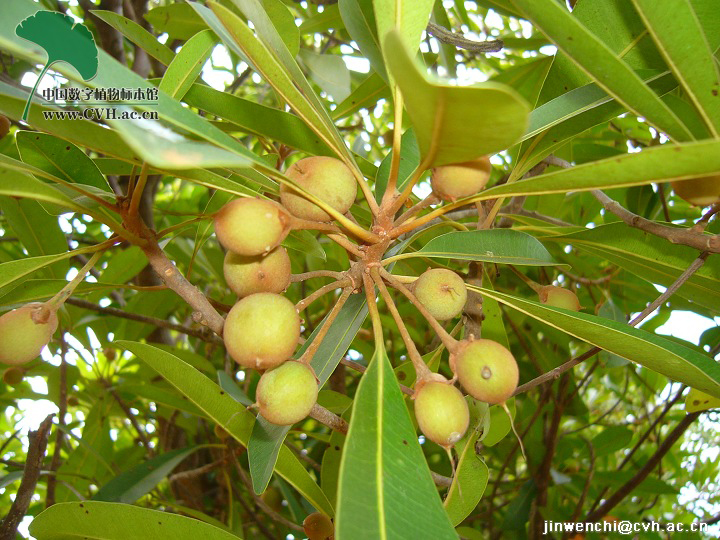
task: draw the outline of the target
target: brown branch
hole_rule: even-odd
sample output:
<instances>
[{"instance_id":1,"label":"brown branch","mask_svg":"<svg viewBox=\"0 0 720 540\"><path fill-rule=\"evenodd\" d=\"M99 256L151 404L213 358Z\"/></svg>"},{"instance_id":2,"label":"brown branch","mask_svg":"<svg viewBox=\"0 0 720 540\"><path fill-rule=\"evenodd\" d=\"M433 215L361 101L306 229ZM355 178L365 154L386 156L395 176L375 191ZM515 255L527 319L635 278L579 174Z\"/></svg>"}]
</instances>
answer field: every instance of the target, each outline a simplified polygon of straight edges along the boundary
<instances>
[{"instance_id":1,"label":"brown branch","mask_svg":"<svg viewBox=\"0 0 720 540\"><path fill-rule=\"evenodd\" d=\"M8 513L0 526L0 540L15 540L17 532L17 528L27 511L36 487L40 472L40 468L46 452L48 436L52 425L53 413L41 423L37 431L31 431L28 436L29 444L22 480L14 501Z\"/></svg>"},{"instance_id":2,"label":"brown branch","mask_svg":"<svg viewBox=\"0 0 720 540\"><path fill-rule=\"evenodd\" d=\"M309 416L314 419L332 429L346 435L348 430L348 423L342 418L316 403L312 408Z\"/></svg>"},{"instance_id":3,"label":"brown branch","mask_svg":"<svg viewBox=\"0 0 720 540\"><path fill-rule=\"evenodd\" d=\"M176 331L191 336L196 337L204 341L215 342L219 342L218 338L206 329L196 329L161 319L128 312L112 307L104 307L88 301L71 297L65 302L82 308L117 317L140 322L158 327Z\"/></svg>"},{"instance_id":4,"label":"brown branch","mask_svg":"<svg viewBox=\"0 0 720 540\"><path fill-rule=\"evenodd\" d=\"M674 227L660 224L633 213L623 207L600 190L592 190L592 195L602 204L605 209L618 217L629 226L636 228L665 239L674 244L686 245L695 249L712 253L720 253L720 234L710 235L695 231L690 228Z\"/></svg>"},{"instance_id":5,"label":"brown branch","mask_svg":"<svg viewBox=\"0 0 720 540\"><path fill-rule=\"evenodd\" d=\"M661 461L664 456L668 453L688 428L702 412L694 412L686 415L667 436L660 445L655 453L647 460L642 468L629 480L619 488L616 492L606 499L604 503L596 510L587 515L584 521L596 522L605 516L636 488L640 483L644 481Z\"/></svg>"},{"instance_id":6,"label":"brown branch","mask_svg":"<svg viewBox=\"0 0 720 540\"><path fill-rule=\"evenodd\" d=\"M111 389L109 383L103 382L104 386L108 390L125 414L133 427L138 434L138 436L147 452L150 456L154 456L154 451L149 442L145 433L141 428L135 416L130 409L130 407L124 402L115 389Z\"/></svg>"},{"instance_id":7,"label":"brown branch","mask_svg":"<svg viewBox=\"0 0 720 540\"><path fill-rule=\"evenodd\" d=\"M473 52L484 53L497 52L503 49L504 44L502 40L490 40L482 42L468 39L442 26L429 22L426 29L428 33L443 43L455 46L456 48L463 49Z\"/></svg>"}]
</instances>

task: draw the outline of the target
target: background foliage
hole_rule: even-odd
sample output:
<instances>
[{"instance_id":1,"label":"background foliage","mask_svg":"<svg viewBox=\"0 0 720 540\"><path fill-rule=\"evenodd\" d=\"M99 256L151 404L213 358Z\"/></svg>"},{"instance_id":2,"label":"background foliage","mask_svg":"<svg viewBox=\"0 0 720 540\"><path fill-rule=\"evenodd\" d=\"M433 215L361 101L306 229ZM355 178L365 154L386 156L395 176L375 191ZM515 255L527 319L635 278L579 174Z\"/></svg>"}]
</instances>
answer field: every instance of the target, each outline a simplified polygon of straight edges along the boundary
<instances>
[{"instance_id":1,"label":"background foliage","mask_svg":"<svg viewBox=\"0 0 720 540\"><path fill-rule=\"evenodd\" d=\"M53 296L87 261L94 247L119 230L124 240L107 250L61 310L60 330L41 358L27 364L21 384L1 384L0 509L11 508L29 449L25 431L49 412L57 412L28 516L39 516L30 528L36 538L196 538L302 538L298 525L314 509L336 517L337 538L396 538L539 538L545 521L620 520L717 524L720 517L716 407L719 391L720 225L711 208L695 208L675 195L668 181L720 173L718 66L720 14L715 0L579 0L568 6L552 0L367 1L223 0L206 5L143 0L59 2L23 0L4 6L0 30L0 112L14 123L0 142L0 298L3 311ZM476 403L469 434L455 447L456 475L443 448L421 438L404 460L390 459L414 435L404 409L412 404L397 385L412 386L414 375L395 322L381 300L382 341L374 339L363 294L348 300L312 363L323 383L319 403L351 423L348 436L311 418L287 430L257 421L250 410L258 374L239 371L210 329L196 323L195 310L159 280L113 208L144 163L150 175L139 207L144 222L162 235L160 246L181 272L221 311L235 301L222 276L223 253L212 233L211 214L236 195L277 194L277 170L306 155L335 155L357 164L380 201L388 182L391 150L399 118L403 125L398 187L402 190L415 170L493 153L492 187L473 199L420 214L427 227L393 248L394 274L416 276L429 266L447 266L462 274L483 296L482 313L468 313L454 331L481 328L483 336L508 344L520 364L522 392L508 403L527 454L524 460L503 410ZM38 9L59 10L88 25L101 49L97 77L85 83L71 67L58 63L49 71L53 87L160 87L160 101L137 108L158 111L165 132L141 122L44 119L41 112L60 108L36 97L27 124L19 120L45 53L15 35L14 25ZM296 230L286 240L295 273L348 269L348 252L319 234ZM447 375L447 354L426 322L401 295L392 292L402 318L428 364ZM584 309L579 315L543 306L519 274L542 284L559 284L575 290ZM332 293L314 302L304 314L305 338L318 329L338 298ZM372 207L360 196L352 212L362 227L369 225ZM292 284L286 294L295 303L311 293L315 281ZM477 51L477 41L502 39L500 52ZM431 191L423 174L411 200L416 203ZM403 95L406 116L396 117L392 102ZM689 386L706 393L684 405ZM668 286L672 295L646 310ZM643 313L637 330L626 324Z\"/></svg>"}]
</instances>

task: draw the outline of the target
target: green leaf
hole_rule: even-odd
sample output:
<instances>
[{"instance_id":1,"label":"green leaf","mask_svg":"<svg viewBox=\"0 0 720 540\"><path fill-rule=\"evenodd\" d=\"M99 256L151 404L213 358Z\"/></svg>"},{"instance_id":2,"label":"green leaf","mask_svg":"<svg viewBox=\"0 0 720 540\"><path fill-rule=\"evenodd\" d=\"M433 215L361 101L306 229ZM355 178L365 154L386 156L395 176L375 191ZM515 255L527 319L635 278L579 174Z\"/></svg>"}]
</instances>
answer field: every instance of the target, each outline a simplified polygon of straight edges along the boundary
<instances>
[{"instance_id":1,"label":"green leaf","mask_svg":"<svg viewBox=\"0 0 720 540\"><path fill-rule=\"evenodd\" d=\"M93 186L107 192L112 193L109 185L97 166L87 154L69 141L44 133L28 131L19 131L16 136L18 150L23 161L70 183L78 183Z\"/></svg>"},{"instance_id":2,"label":"green leaf","mask_svg":"<svg viewBox=\"0 0 720 540\"><path fill-rule=\"evenodd\" d=\"M692 140L692 135L677 117L625 62L607 45L589 30L559 2L538 3L533 0L511 0L516 7L523 11L526 17L556 44L556 46L571 58L606 91L631 111L644 118L677 141Z\"/></svg>"},{"instance_id":3,"label":"green leaf","mask_svg":"<svg viewBox=\"0 0 720 540\"><path fill-rule=\"evenodd\" d=\"M197 33L207 28L207 26L190 5L183 3L177 3L154 8L147 12L144 17L149 23L153 25L155 32L162 33L168 33L170 42L175 39L185 40L189 39Z\"/></svg>"},{"instance_id":4,"label":"green leaf","mask_svg":"<svg viewBox=\"0 0 720 540\"><path fill-rule=\"evenodd\" d=\"M33 96L43 76L51 65L57 62L64 62L73 66L84 80L88 80L94 77L98 70L98 51L92 34L84 24L78 23L69 15L57 12L45 11L38 12L22 20L15 30L17 35L41 47L47 54L47 60L28 99L23 115L23 120L27 120L28 111Z\"/></svg>"},{"instance_id":5,"label":"green leaf","mask_svg":"<svg viewBox=\"0 0 720 540\"><path fill-rule=\"evenodd\" d=\"M390 52L387 47L394 47L394 45L385 41L389 33L394 30L398 33L406 49L412 53L417 52L423 31L427 26L433 8L434 0L373 0L374 11L377 27L377 34L387 63Z\"/></svg>"},{"instance_id":6,"label":"green leaf","mask_svg":"<svg viewBox=\"0 0 720 540\"><path fill-rule=\"evenodd\" d=\"M5 195L13 197L27 198L39 201L53 204L82 213L90 213L81 206L77 204L59 190L53 186L42 182L29 175L7 168L0 168L0 195Z\"/></svg>"},{"instance_id":7,"label":"green leaf","mask_svg":"<svg viewBox=\"0 0 720 540\"><path fill-rule=\"evenodd\" d=\"M604 456L622 449L628 446L634 433L628 428L621 426L610 426L605 428L597 435L591 441L594 453L596 457Z\"/></svg>"},{"instance_id":8,"label":"green leaf","mask_svg":"<svg viewBox=\"0 0 720 540\"><path fill-rule=\"evenodd\" d=\"M717 138L720 133L720 71L697 15L694 10L690 0L680 0L669 2L658 2L651 0L633 0L633 4L643 19L658 48L675 76L701 116L713 137Z\"/></svg>"},{"instance_id":9,"label":"green leaf","mask_svg":"<svg viewBox=\"0 0 720 540\"><path fill-rule=\"evenodd\" d=\"M165 512L118 503L93 501L58 503L40 513L30 524L30 533L38 540L67 540L92 538L96 540L146 540L150 538L171 538L175 540L195 540L200 537L206 540L238 540L237 536L214 526L195 519Z\"/></svg>"},{"instance_id":10,"label":"green leaf","mask_svg":"<svg viewBox=\"0 0 720 540\"><path fill-rule=\"evenodd\" d=\"M161 91L176 99L181 100L199 74L205 62L210 55L216 43L216 38L213 32L208 29L197 33L187 41L169 65L158 87Z\"/></svg>"},{"instance_id":11,"label":"green leaf","mask_svg":"<svg viewBox=\"0 0 720 540\"><path fill-rule=\"evenodd\" d=\"M147 30L135 22L112 11L98 10L92 10L93 14L125 36L129 40L166 66L170 64L175 56L175 52L165 45L159 42L156 37Z\"/></svg>"},{"instance_id":12,"label":"green leaf","mask_svg":"<svg viewBox=\"0 0 720 540\"><path fill-rule=\"evenodd\" d=\"M685 409L687 413L707 410L711 409L720 408L720 398L710 396L698 390L691 388L685 400Z\"/></svg>"},{"instance_id":13,"label":"green leaf","mask_svg":"<svg viewBox=\"0 0 720 540\"><path fill-rule=\"evenodd\" d=\"M697 251L690 247L671 243L664 239L637 229L629 227L623 223L612 223L566 235L556 236L548 239L564 244L568 244L601 257L651 283L668 287L682 274L697 256ZM711 256L678 290L676 294L714 311L720 303L720 260Z\"/></svg>"},{"instance_id":14,"label":"green leaf","mask_svg":"<svg viewBox=\"0 0 720 540\"><path fill-rule=\"evenodd\" d=\"M150 345L127 341L116 341L115 345L132 352L165 378L184 395L244 446L248 445L255 417L212 381L176 356ZM320 488L310 476L296 456L288 448L282 447L276 467L277 472L291 484L316 508L332 516L334 512L331 505Z\"/></svg>"},{"instance_id":15,"label":"green leaf","mask_svg":"<svg viewBox=\"0 0 720 540\"><path fill-rule=\"evenodd\" d=\"M507 511L501 527L503 531L516 531L524 528L528 521L532 505L537 493L537 486L532 478L522 485L517 495L508 507Z\"/></svg>"},{"instance_id":16,"label":"green leaf","mask_svg":"<svg viewBox=\"0 0 720 540\"><path fill-rule=\"evenodd\" d=\"M300 30L295 23L295 18L286 5L280 0L260 0L261 4L275 28L285 44L291 56L295 58L300 50Z\"/></svg>"},{"instance_id":17,"label":"green leaf","mask_svg":"<svg viewBox=\"0 0 720 540\"><path fill-rule=\"evenodd\" d=\"M506 149L518 140L526 130L529 107L520 96L509 87L495 83L485 83L467 87L461 87L431 83L419 69L408 53L399 34L394 31L388 34L385 48L388 65L402 93L406 109L414 127L425 168L470 160Z\"/></svg>"},{"instance_id":18,"label":"green leaf","mask_svg":"<svg viewBox=\"0 0 720 540\"><path fill-rule=\"evenodd\" d=\"M490 262L498 264L528 265L533 266L551 266L559 264L539 241L529 234L511 229L490 229L488 230L457 231L444 234L433 238L417 251L395 256L391 260L397 260L415 257L443 258Z\"/></svg>"},{"instance_id":19,"label":"green leaf","mask_svg":"<svg viewBox=\"0 0 720 540\"><path fill-rule=\"evenodd\" d=\"M350 426L344 447L339 479L336 527L336 536L341 539L368 538L383 540L390 538L430 538L434 540L458 538L443 508L429 472L404 400L386 353L381 341L368 368L362 377L355 396Z\"/></svg>"},{"instance_id":20,"label":"green leaf","mask_svg":"<svg viewBox=\"0 0 720 540\"><path fill-rule=\"evenodd\" d=\"M375 72L387 83L388 79L377 31L377 25L374 11L373 0L339 0L338 5L342 20L352 40L356 42L364 57L368 59Z\"/></svg>"},{"instance_id":21,"label":"green leaf","mask_svg":"<svg viewBox=\"0 0 720 540\"><path fill-rule=\"evenodd\" d=\"M153 489L178 465L191 454L202 447L196 446L190 448L174 450L152 458L137 465L115 477L99 489L92 499L96 501L116 502L129 504L133 503Z\"/></svg>"},{"instance_id":22,"label":"green leaf","mask_svg":"<svg viewBox=\"0 0 720 540\"><path fill-rule=\"evenodd\" d=\"M489 477L489 469L481 457L476 453L475 446L476 442L487 425L486 419L489 414L488 405L466 397L471 413L470 426L465 437L455 445L455 449L458 455L457 464L452 483L444 502L445 509L453 525L457 526L473 511L481 499L487 485Z\"/></svg>"},{"instance_id":23,"label":"green leaf","mask_svg":"<svg viewBox=\"0 0 720 540\"><path fill-rule=\"evenodd\" d=\"M331 54L317 54L304 48L300 53L300 57L309 70L309 74L312 80L319 86L322 91L331 96L336 103L339 103L346 99L351 93L351 80L350 73L343 59L339 56Z\"/></svg>"},{"instance_id":24,"label":"green leaf","mask_svg":"<svg viewBox=\"0 0 720 540\"><path fill-rule=\"evenodd\" d=\"M352 295L342 307L332 325L312 359L311 363L319 382L320 388L324 385L346 352L366 318L368 310L365 295ZM275 426L258 415L248 447L249 466L255 492L262 493L269 483L278 454L285 438L291 426ZM298 351L294 357L299 358L315 338L326 322L326 318L315 329L309 338Z\"/></svg>"},{"instance_id":25,"label":"green leaf","mask_svg":"<svg viewBox=\"0 0 720 540\"><path fill-rule=\"evenodd\" d=\"M389 88L381 77L372 71L345 100L338 104L336 108L332 111L332 119L336 121L351 115L363 108L371 108L375 106L380 99L386 99L390 97Z\"/></svg>"},{"instance_id":26,"label":"green leaf","mask_svg":"<svg viewBox=\"0 0 720 540\"><path fill-rule=\"evenodd\" d=\"M397 187L400 192L410 179L414 171L420 164L420 155L416 136L413 130L409 128L402 136L401 141L400 162L398 172L398 178ZM380 203L385 192L389 178L393 151L391 151L385 156L378 169L375 184L375 198Z\"/></svg>"},{"instance_id":27,"label":"green leaf","mask_svg":"<svg viewBox=\"0 0 720 540\"><path fill-rule=\"evenodd\" d=\"M720 397L720 366L707 356L670 340L619 322L588 314L550 307L546 305L483 288L468 286L470 288L495 299L510 307L582 340L644 366L677 381L682 382L716 397Z\"/></svg>"},{"instance_id":28,"label":"green leaf","mask_svg":"<svg viewBox=\"0 0 720 540\"><path fill-rule=\"evenodd\" d=\"M46 255L63 254L68 250L67 240L58 225L58 220L56 216L52 216L36 201L6 197L0 197L0 209L12 233L18 238L29 255L33 257ZM67 262L59 262L48 267L48 273L50 277L62 278L66 276L69 266ZM9 231L5 230L6 236Z\"/></svg>"},{"instance_id":29,"label":"green leaf","mask_svg":"<svg viewBox=\"0 0 720 540\"><path fill-rule=\"evenodd\" d=\"M250 167L255 164L255 160L249 156L233 152L204 142L192 140L185 137L154 120L146 120L138 121L126 119L118 119L109 121L117 131L134 151L150 164L165 169L192 169L201 167ZM127 108L118 106L119 114Z\"/></svg>"},{"instance_id":30,"label":"green leaf","mask_svg":"<svg viewBox=\"0 0 720 540\"><path fill-rule=\"evenodd\" d=\"M570 168L540 175L526 180L489 188L472 200L483 200L512 195L535 195L642 185L672 180L706 176L720 172L720 141L711 140L680 144L667 144L645 149L641 152L623 155L580 165Z\"/></svg>"},{"instance_id":31,"label":"green leaf","mask_svg":"<svg viewBox=\"0 0 720 540\"><path fill-rule=\"evenodd\" d=\"M254 25L258 32L257 37L242 19L217 2L210 2L211 12L193 3L193 5L213 29L217 30L218 21L224 30L220 36L229 48L248 60L254 68L325 143L339 156L351 160L350 153L331 120L327 111L307 80L275 29L267 14L256 0L235 0L235 2Z\"/></svg>"},{"instance_id":32,"label":"green leaf","mask_svg":"<svg viewBox=\"0 0 720 540\"><path fill-rule=\"evenodd\" d=\"M35 257L31 257L10 261L0 264L0 290L7 286L20 280L28 276L41 269L63 260L70 258L75 254L72 250L61 254Z\"/></svg>"}]
</instances>

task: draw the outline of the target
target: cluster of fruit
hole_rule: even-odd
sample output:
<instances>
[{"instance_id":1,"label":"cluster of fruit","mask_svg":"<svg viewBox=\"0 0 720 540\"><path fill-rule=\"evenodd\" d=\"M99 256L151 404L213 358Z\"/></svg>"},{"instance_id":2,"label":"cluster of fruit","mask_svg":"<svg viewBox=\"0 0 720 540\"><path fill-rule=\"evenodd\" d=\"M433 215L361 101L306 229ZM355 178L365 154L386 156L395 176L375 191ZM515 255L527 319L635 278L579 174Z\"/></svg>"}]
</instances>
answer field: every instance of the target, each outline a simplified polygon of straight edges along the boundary
<instances>
[{"instance_id":1,"label":"cluster of fruit","mask_svg":"<svg viewBox=\"0 0 720 540\"><path fill-rule=\"evenodd\" d=\"M306 417L317 400L318 386L314 372L308 361L290 360L298 344L301 330L301 321L296 307L282 295L291 281L291 263L286 249L280 245L292 228L307 228L307 222L326 223L333 218L318 206L296 194L283 185L280 190L281 204L260 198L236 199L226 204L214 217L215 232L219 242L228 250L224 262L224 274L228 285L240 299L228 313L223 330L223 337L227 352L242 367L263 370L256 392L256 401L262 416L274 424L291 425ZM347 212L355 200L356 184L351 170L338 160L326 157L312 157L299 160L287 170L286 176L308 192L341 213Z\"/></svg>"}]
</instances>

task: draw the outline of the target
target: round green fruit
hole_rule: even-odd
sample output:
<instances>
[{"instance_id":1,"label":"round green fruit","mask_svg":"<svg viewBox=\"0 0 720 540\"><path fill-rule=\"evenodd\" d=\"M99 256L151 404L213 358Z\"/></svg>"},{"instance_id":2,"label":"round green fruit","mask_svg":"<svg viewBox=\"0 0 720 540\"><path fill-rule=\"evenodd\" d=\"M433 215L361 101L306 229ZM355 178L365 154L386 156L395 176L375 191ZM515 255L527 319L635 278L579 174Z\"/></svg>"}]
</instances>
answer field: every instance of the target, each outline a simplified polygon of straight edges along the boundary
<instances>
[{"instance_id":1,"label":"round green fruit","mask_svg":"<svg viewBox=\"0 0 720 540\"><path fill-rule=\"evenodd\" d=\"M242 299L235 304L228 314L223 328L223 337L226 348L231 357L243 367L263 370L273 368L291 357L297 345L300 334L301 320L293 303L283 296L272 293L255 293Z\"/></svg>"},{"instance_id":2,"label":"round green fruit","mask_svg":"<svg viewBox=\"0 0 720 540\"><path fill-rule=\"evenodd\" d=\"M462 340L451 358L451 366L463 388L475 399L491 404L501 404L511 397L517 387L519 379L519 372L515 358L509 350L499 343L486 339Z\"/></svg>"},{"instance_id":3,"label":"round green fruit","mask_svg":"<svg viewBox=\"0 0 720 540\"><path fill-rule=\"evenodd\" d=\"M279 246L266 255L250 256L245 256L229 251L226 254L223 267L226 282L236 295L241 298L259 292L281 293L287 288L290 282L291 270L291 262L286 248Z\"/></svg>"},{"instance_id":4,"label":"round green fruit","mask_svg":"<svg viewBox=\"0 0 720 540\"><path fill-rule=\"evenodd\" d=\"M477 194L484 188L489 179L492 168L489 157L484 156L475 160L461 163L445 165L437 167L432 170L431 183L434 193L443 200L452 201Z\"/></svg>"},{"instance_id":5,"label":"round green fruit","mask_svg":"<svg viewBox=\"0 0 720 540\"><path fill-rule=\"evenodd\" d=\"M234 200L223 206L214 218L215 233L220 243L227 249L240 255L249 256L255 256L267 253L279 245L286 237L290 229L290 217L280 205L272 201L256 198L243 198Z\"/></svg>"},{"instance_id":6,"label":"round green fruit","mask_svg":"<svg viewBox=\"0 0 720 540\"><path fill-rule=\"evenodd\" d=\"M561 308L573 311L578 311L582 308L577 296L573 291L560 287L550 285L548 286L543 286L539 291L539 299L541 303L549 305L549 306Z\"/></svg>"},{"instance_id":7,"label":"round green fruit","mask_svg":"<svg viewBox=\"0 0 720 540\"><path fill-rule=\"evenodd\" d=\"M672 189L679 197L696 206L708 206L720 202L720 174L715 175L671 182Z\"/></svg>"},{"instance_id":8,"label":"round green fruit","mask_svg":"<svg viewBox=\"0 0 720 540\"><path fill-rule=\"evenodd\" d=\"M43 304L37 303L32 303L6 313L0 317L0 363L8 365L21 365L29 362L37 357L49 342L58 325L58 319L55 311L43 312ZM37 322L43 316L47 317L45 321Z\"/></svg>"},{"instance_id":9,"label":"round green fruit","mask_svg":"<svg viewBox=\"0 0 720 540\"><path fill-rule=\"evenodd\" d=\"M414 282L413 291L419 301L430 313L433 317L440 321L452 319L461 313L467 299L467 289L465 283L459 275L447 269L428 269Z\"/></svg>"},{"instance_id":10,"label":"round green fruit","mask_svg":"<svg viewBox=\"0 0 720 540\"><path fill-rule=\"evenodd\" d=\"M303 529L309 540L326 540L334 534L334 527L331 519L324 514L317 512L308 515L303 522Z\"/></svg>"},{"instance_id":11,"label":"round green fruit","mask_svg":"<svg viewBox=\"0 0 720 540\"><path fill-rule=\"evenodd\" d=\"M330 206L342 214L346 213L350 208L355 200L357 192L357 185L351 170L341 161L332 157L317 156L301 159L286 170L286 176L305 190ZM332 217L318 206L295 192L290 188L283 184L280 188L281 201L290 213L296 217L308 220L322 222L332 221Z\"/></svg>"},{"instance_id":12,"label":"round green fruit","mask_svg":"<svg viewBox=\"0 0 720 540\"><path fill-rule=\"evenodd\" d=\"M414 408L417 421L421 431L428 439L444 447L451 447L464 436L469 424L469 410L463 394L454 386L450 383L432 381L422 384L416 392L414 400Z\"/></svg>"},{"instance_id":13,"label":"round green fruit","mask_svg":"<svg viewBox=\"0 0 720 540\"><path fill-rule=\"evenodd\" d=\"M19 384L23 381L24 375L24 371L22 368L15 366L11 366L4 371L2 379L7 384L11 386L15 386Z\"/></svg>"},{"instance_id":14,"label":"round green fruit","mask_svg":"<svg viewBox=\"0 0 720 540\"><path fill-rule=\"evenodd\" d=\"M318 390L318 384L314 373L308 365L297 361L290 360L285 362L277 368L265 372L258 383L256 391L256 399L261 415L270 422L277 425L292 425L306 418L317 400Z\"/></svg>"}]
</instances>

